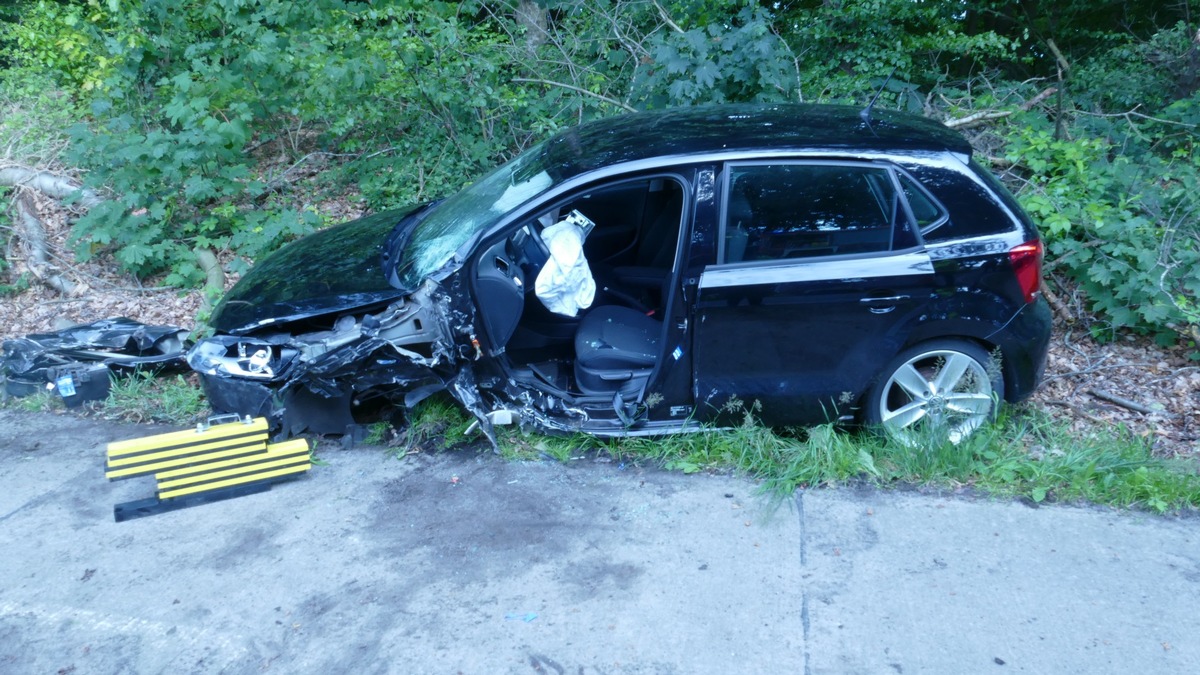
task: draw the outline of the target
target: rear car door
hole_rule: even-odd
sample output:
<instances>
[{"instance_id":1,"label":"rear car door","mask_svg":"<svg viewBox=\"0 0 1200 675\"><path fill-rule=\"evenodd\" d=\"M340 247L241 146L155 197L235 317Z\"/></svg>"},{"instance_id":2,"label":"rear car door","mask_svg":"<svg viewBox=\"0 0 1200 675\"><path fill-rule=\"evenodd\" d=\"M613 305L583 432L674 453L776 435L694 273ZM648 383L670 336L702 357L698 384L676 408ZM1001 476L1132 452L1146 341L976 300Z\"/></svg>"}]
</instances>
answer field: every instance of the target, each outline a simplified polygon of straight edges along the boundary
<instances>
[{"instance_id":1,"label":"rear car door","mask_svg":"<svg viewBox=\"0 0 1200 675\"><path fill-rule=\"evenodd\" d=\"M910 326L917 322L935 287L933 264L920 243L892 167L870 162L758 161L730 163L725 168L722 223L717 263L706 267L698 283L693 341L695 392L698 417L717 421L745 406L771 424L810 423L847 416L879 370L902 348Z\"/></svg>"}]
</instances>

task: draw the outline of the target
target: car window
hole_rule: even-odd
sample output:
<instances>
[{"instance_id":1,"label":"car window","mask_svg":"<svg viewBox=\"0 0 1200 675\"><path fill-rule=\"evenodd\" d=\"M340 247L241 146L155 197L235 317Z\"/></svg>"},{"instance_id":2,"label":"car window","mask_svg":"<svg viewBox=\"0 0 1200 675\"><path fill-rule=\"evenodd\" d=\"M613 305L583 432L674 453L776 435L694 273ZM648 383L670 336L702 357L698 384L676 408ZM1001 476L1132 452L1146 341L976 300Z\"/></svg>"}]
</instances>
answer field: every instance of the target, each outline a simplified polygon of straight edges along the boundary
<instances>
[{"instance_id":1,"label":"car window","mask_svg":"<svg viewBox=\"0 0 1200 675\"><path fill-rule=\"evenodd\" d=\"M946 217L946 211L912 179L903 174L899 174L899 181L902 190L908 202L918 228L923 232L927 232L942 223Z\"/></svg>"},{"instance_id":2,"label":"car window","mask_svg":"<svg viewBox=\"0 0 1200 675\"><path fill-rule=\"evenodd\" d=\"M886 168L871 166L775 163L770 164L736 165L730 167L727 188L724 251L723 261L727 263L883 252L893 249L894 222L904 223L904 241L895 243L902 248L916 242L909 231L895 184Z\"/></svg>"},{"instance_id":3,"label":"car window","mask_svg":"<svg viewBox=\"0 0 1200 675\"><path fill-rule=\"evenodd\" d=\"M927 243L936 243L953 239L997 234L1013 230L1016 225L1011 217L997 204L996 199L983 186L958 172L939 167L919 165L905 165L906 170L947 210L948 218L940 224L934 223L931 227L923 228L923 240Z\"/></svg>"}]
</instances>

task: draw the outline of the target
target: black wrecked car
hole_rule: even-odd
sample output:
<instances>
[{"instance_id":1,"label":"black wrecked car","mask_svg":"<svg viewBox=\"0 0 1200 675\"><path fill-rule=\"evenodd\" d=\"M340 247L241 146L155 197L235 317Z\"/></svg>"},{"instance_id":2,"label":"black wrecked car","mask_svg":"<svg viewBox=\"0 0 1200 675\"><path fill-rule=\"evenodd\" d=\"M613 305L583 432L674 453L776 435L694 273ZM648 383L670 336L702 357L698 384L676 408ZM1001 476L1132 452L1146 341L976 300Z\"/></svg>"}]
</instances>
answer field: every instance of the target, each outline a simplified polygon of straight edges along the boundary
<instances>
[{"instance_id":1,"label":"black wrecked car","mask_svg":"<svg viewBox=\"0 0 1200 675\"><path fill-rule=\"evenodd\" d=\"M471 412L489 435L495 423L605 435L660 434L729 423L750 406L767 425L791 425L850 419L902 432L935 425L956 441L987 421L1001 400L1019 401L1035 390L1044 367L1051 315L1039 291L1042 247L1035 227L997 180L971 159L971 148L960 135L933 121L896 113L835 106L729 105L633 114L590 122L554 135L445 201L367 217L307 236L261 261L228 293L211 317L216 334L197 343L187 357L217 411L269 416L286 434L341 432L363 411L412 404L445 389Z\"/></svg>"}]
</instances>

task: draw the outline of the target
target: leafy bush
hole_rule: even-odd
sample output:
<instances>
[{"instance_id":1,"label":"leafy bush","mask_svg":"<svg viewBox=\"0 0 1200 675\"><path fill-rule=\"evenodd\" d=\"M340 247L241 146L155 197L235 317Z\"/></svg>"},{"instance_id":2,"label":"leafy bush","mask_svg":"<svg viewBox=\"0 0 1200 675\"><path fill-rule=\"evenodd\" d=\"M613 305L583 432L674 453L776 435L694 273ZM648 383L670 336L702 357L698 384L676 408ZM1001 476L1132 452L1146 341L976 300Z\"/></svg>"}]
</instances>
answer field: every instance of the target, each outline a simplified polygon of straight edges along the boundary
<instances>
[{"instance_id":1,"label":"leafy bush","mask_svg":"<svg viewBox=\"0 0 1200 675\"><path fill-rule=\"evenodd\" d=\"M70 53L71 63L51 64L65 83L93 93L92 122L73 126L71 161L90 170L88 180L93 186L108 188L114 197L80 220L74 232L80 254L85 258L99 251L111 252L123 268L140 276L171 271L166 283L192 285L204 279L191 254L194 248L232 248L251 258L271 250L289 239L314 229L319 220L314 213L277 200L278 184L265 179L251 148L275 141L286 150L299 154L304 121L330 113L325 101L344 101L373 64L367 60L354 67L329 41L348 19L344 3L329 1L306 7L278 0L232 0L183 6L162 0L144 0L122 9L115 3L63 9L69 16L50 26L57 34L29 33L50 46L78 32L89 48ZM77 71L104 79L81 81Z\"/></svg>"},{"instance_id":2,"label":"leafy bush","mask_svg":"<svg viewBox=\"0 0 1200 675\"><path fill-rule=\"evenodd\" d=\"M1184 61L1189 42L1180 39L1178 25L1146 42L1127 41L1084 67L1083 72L1119 78L1110 88L1078 94L1077 101L1090 107L1064 109L1066 137L1048 120L1032 112L1021 116L1006 131L1006 155L1020 178L1017 197L1040 224L1050 253L1049 270L1065 273L1082 290L1101 321L1093 326L1097 337L1110 337L1120 328L1153 335L1166 345L1182 337L1193 345L1200 339L1200 274L1200 159L1194 151L1200 128L1200 91L1175 100L1170 92L1180 83L1180 73L1163 65ZM1127 105L1137 100L1168 105L1142 113L1140 102L1119 113L1096 112L1100 105ZM1130 57L1139 55L1140 63L1125 63ZM1165 50L1168 45L1178 50L1173 55Z\"/></svg>"},{"instance_id":3,"label":"leafy bush","mask_svg":"<svg viewBox=\"0 0 1200 675\"><path fill-rule=\"evenodd\" d=\"M77 223L75 237L81 255L108 254L138 275L167 273L168 284L197 285L202 279L194 249L229 249L251 260L322 224L311 203L352 183L372 210L444 196L483 171L563 126L622 110L725 101L792 100L865 103L893 67L898 70L879 104L921 113L949 105L957 118L1030 100L1062 64L1027 26L1056 37L1072 67L1048 117L1034 108L1008 118L1008 126L990 137L983 153L1013 162L1017 193L1045 230L1052 269L1073 278L1103 319L1099 333L1130 329L1167 338L1197 332L1197 205L1200 60L1190 22L1153 30L1155 17L1180 17L1180 11L1105 6L1099 15L1084 1L1014 19L1012 2L990 0L965 9L962 3L897 0L771 3L737 0L473 2L221 0L203 3L27 0L0 11L0 64L11 68L0 88L18 88L23 101L58 96L64 104L45 128L71 128L69 160L88 170L88 182L112 197ZM1131 18L1128 32L1102 22L1119 10Z\"/></svg>"},{"instance_id":4,"label":"leafy bush","mask_svg":"<svg viewBox=\"0 0 1200 675\"><path fill-rule=\"evenodd\" d=\"M799 85L795 65L787 46L773 31L769 15L761 8L746 5L730 20L684 30L659 32L647 40L650 64L639 71L639 77L633 84L635 97L647 107L747 101L792 101Z\"/></svg>"}]
</instances>

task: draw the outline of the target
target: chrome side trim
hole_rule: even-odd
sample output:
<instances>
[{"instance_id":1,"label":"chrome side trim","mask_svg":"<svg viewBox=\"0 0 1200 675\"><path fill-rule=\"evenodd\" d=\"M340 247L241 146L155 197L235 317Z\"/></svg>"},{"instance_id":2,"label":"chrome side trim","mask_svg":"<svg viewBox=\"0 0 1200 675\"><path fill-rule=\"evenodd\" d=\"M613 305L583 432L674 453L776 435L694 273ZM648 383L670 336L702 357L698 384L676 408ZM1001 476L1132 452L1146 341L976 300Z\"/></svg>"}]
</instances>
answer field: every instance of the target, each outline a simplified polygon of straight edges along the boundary
<instances>
[{"instance_id":1,"label":"chrome side trim","mask_svg":"<svg viewBox=\"0 0 1200 675\"><path fill-rule=\"evenodd\" d=\"M710 266L702 273L699 284L700 289L816 281L848 280L900 276L912 276L933 274L933 266L930 256L923 250L904 254L873 257L860 257L810 261L783 261L762 263Z\"/></svg>"}]
</instances>

